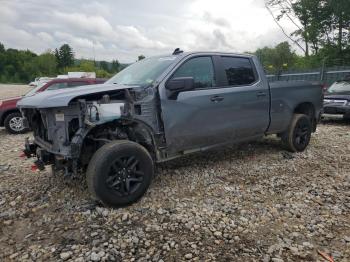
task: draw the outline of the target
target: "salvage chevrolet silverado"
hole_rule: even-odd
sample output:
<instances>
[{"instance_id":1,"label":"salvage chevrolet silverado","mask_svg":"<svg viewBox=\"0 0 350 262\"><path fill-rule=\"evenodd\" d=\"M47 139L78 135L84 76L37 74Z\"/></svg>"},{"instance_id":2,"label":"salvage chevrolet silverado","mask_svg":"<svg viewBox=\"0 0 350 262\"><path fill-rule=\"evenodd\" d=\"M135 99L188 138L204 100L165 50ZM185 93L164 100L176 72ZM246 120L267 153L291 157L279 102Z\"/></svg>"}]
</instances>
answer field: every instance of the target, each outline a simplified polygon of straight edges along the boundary
<instances>
[{"instance_id":1,"label":"salvage chevrolet silverado","mask_svg":"<svg viewBox=\"0 0 350 262\"><path fill-rule=\"evenodd\" d=\"M198 52L186 53L176 50L172 55L153 57L142 60L129 66L102 85L94 85L67 90L58 90L42 93L22 99L18 104L24 117L22 121L34 130L34 141L26 141L25 153L28 157L35 156L37 166L52 165L54 170L64 170L66 175L76 175L86 172L87 185L93 197L109 206L124 206L135 202L145 193L151 182L154 171L154 163L165 161L194 152L233 142L237 143L256 139L268 134L277 134L288 150L295 152L304 150L309 143L311 135L316 129L322 106L323 97L321 87L318 83L304 82L285 82L268 84L263 69L255 56L212 52Z\"/></svg>"}]
</instances>

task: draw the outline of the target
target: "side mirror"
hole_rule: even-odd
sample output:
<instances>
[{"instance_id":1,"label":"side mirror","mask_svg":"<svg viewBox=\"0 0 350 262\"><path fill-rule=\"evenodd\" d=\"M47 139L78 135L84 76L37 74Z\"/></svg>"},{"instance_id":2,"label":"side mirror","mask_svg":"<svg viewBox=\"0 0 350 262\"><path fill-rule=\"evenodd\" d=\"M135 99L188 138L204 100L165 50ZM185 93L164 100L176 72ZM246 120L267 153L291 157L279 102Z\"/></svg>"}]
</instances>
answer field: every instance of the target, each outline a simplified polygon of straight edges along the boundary
<instances>
[{"instance_id":1,"label":"side mirror","mask_svg":"<svg viewBox=\"0 0 350 262\"><path fill-rule=\"evenodd\" d=\"M166 83L165 87L168 91L168 97L171 99L176 99L178 94L179 93L185 91L189 91L194 89L194 78L192 77L178 77L176 78L171 79Z\"/></svg>"}]
</instances>

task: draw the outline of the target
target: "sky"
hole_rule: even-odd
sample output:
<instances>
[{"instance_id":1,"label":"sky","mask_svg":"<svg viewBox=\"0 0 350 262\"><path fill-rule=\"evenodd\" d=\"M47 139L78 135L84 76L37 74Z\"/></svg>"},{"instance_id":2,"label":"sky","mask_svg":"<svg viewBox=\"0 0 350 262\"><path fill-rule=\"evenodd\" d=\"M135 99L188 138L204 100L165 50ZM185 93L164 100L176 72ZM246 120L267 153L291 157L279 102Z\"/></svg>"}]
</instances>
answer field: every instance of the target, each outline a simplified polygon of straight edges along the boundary
<instances>
[{"instance_id":1,"label":"sky","mask_svg":"<svg viewBox=\"0 0 350 262\"><path fill-rule=\"evenodd\" d=\"M163 54L168 54L178 47L185 51L217 51L240 52L252 51L265 46L272 46L287 40L273 20L264 5L264 0L137 0L7 0L0 0L0 40L6 48L29 49L37 53L42 53L49 49L53 50L65 43L71 45L75 53L76 58L84 58L110 61L115 59L127 63L135 61L139 55L149 56ZM286 25L286 31L293 30Z\"/></svg>"}]
</instances>

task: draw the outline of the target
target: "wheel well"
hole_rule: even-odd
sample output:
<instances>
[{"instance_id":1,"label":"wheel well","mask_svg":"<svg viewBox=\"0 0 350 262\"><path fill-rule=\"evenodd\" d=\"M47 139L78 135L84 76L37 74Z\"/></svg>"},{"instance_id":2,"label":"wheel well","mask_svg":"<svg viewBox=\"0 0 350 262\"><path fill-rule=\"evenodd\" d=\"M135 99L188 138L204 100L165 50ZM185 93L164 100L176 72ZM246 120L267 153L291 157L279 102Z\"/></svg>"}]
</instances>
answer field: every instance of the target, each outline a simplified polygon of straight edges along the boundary
<instances>
[{"instance_id":1,"label":"wheel well","mask_svg":"<svg viewBox=\"0 0 350 262\"><path fill-rule=\"evenodd\" d=\"M294 110L294 113L304 114L308 116L309 116L310 119L312 124L313 130L314 131L316 131L316 126L317 122L315 114L315 108L313 104L309 102L299 104Z\"/></svg>"},{"instance_id":2,"label":"wheel well","mask_svg":"<svg viewBox=\"0 0 350 262\"><path fill-rule=\"evenodd\" d=\"M84 147L84 154L81 154L80 158L82 163L88 163L94 152L106 142L115 140L124 139L136 142L143 146L151 155L154 160L157 156L157 147L156 142L149 127L145 123L135 121L128 123L128 125L123 125L115 123L107 123L100 125L96 126L90 130L88 134L84 138L82 143L82 147ZM90 141L92 140L97 142L94 147L92 143L86 141Z\"/></svg>"},{"instance_id":3,"label":"wheel well","mask_svg":"<svg viewBox=\"0 0 350 262\"><path fill-rule=\"evenodd\" d=\"M0 120L0 126L3 126L4 124L4 122L7 116L12 113L19 112L21 112L17 109L14 109L7 111L3 114L1 119Z\"/></svg>"}]
</instances>

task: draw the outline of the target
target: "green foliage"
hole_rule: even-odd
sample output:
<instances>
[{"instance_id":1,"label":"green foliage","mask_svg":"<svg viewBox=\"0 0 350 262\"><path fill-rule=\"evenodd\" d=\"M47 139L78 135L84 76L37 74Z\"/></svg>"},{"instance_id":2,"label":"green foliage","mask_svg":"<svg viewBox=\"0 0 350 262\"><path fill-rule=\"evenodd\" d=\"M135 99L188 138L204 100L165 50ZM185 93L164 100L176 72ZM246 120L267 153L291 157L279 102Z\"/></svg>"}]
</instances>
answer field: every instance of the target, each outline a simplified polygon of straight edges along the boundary
<instances>
[{"instance_id":1,"label":"green foliage","mask_svg":"<svg viewBox=\"0 0 350 262\"><path fill-rule=\"evenodd\" d=\"M0 45L0 53L4 53L5 52L5 48L3 44L1 42Z\"/></svg>"},{"instance_id":2,"label":"green foliage","mask_svg":"<svg viewBox=\"0 0 350 262\"><path fill-rule=\"evenodd\" d=\"M91 72L95 71L95 66L93 61L85 60L81 60L79 65L72 66L66 67L64 69L64 73L73 72Z\"/></svg>"},{"instance_id":3,"label":"green foliage","mask_svg":"<svg viewBox=\"0 0 350 262\"><path fill-rule=\"evenodd\" d=\"M336 65L341 66L346 66L350 65L350 48L348 45L347 49L343 49L342 56L339 56L338 48L336 45L330 46L326 46L318 50L318 54L312 54L308 56L299 56L292 50L290 45L286 42L282 42L274 47L266 47L255 50L257 51L254 54L258 57L262 64L266 72L270 74L277 74L283 71L293 69L313 69L322 67L323 65L328 66L332 66Z\"/></svg>"},{"instance_id":4,"label":"green foliage","mask_svg":"<svg viewBox=\"0 0 350 262\"><path fill-rule=\"evenodd\" d=\"M81 59L80 64L73 66L64 68L64 73L73 72L96 72L96 76L100 78L109 78L115 74L117 72L109 72L108 69L108 63L104 61L101 61L100 64L100 68L96 66L94 61L88 60L82 60ZM101 63L105 68L104 70L101 65Z\"/></svg>"},{"instance_id":5,"label":"green foliage","mask_svg":"<svg viewBox=\"0 0 350 262\"><path fill-rule=\"evenodd\" d=\"M288 42L283 42L272 48L266 47L256 50L255 54L260 60L263 66L268 73L278 73L289 68L293 68L297 60L297 56L294 51L291 50L291 47Z\"/></svg>"},{"instance_id":6,"label":"green foliage","mask_svg":"<svg viewBox=\"0 0 350 262\"><path fill-rule=\"evenodd\" d=\"M6 82L12 81L15 82L21 82L21 79L25 79L26 82L30 77L31 72L27 71L28 64L29 64L36 59L37 55L28 50L24 51L23 50L9 49L1 48L2 50L0 54L0 77L1 81Z\"/></svg>"},{"instance_id":7,"label":"green foliage","mask_svg":"<svg viewBox=\"0 0 350 262\"><path fill-rule=\"evenodd\" d=\"M96 72L96 76L99 78L109 78L113 76L114 75L113 73L109 73L108 71L101 69L97 69Z\"/></svg>"},{"instance_id":8,"label":"green foliage","mask_svg":"<svg viewBox=\"0 0 350 262\"><path fill-rule=\"evenodd\" d=\"M266 6L282 30L283 30L281 20L287 21L297 29L290 36L283 32L302 49L306 56L313 55L317 56L320 52L327 53L327 56L340 58L345 53L348 57L350 36L350 0L266 0Z\"/></svg>"},{"instance_id":9,"label":"green foliage","mask_svg":"<svg viewBox=\"0 0 350 262\"><path fill-rule=\"evenodd\" d=\"M68 44L64 44L58 49L60 50L55 49L55 56L58 64L58 68L62 69L63 68L71 66L74 64L74 54L72 49Z\"/></svg>"},{"instance_id":10,"label":"green foliage","mask_svg":"<svg viewBox=\"0 0 350 262\"><path fill-rule=\"evenodd\" d=\"M116 59L112 61L112 65L111 67L112 71L119 72L121 70L121 66L118 60Z\"/></svg>"},{"instance_id":11,"label":"green foliage","mask_svg":"<svg viewBox=\"0 0 350 262\"><path fill-rule=\"evenodd\" d=\"M35 62L35 66L36 65L39 72L39 74L44 76L46 75L50 76L54 76L57 72L57 63L56 58L53 53L47 52L38 56Z\"/></svg>"},{"instance_id":12,"label":"green foliage","mask_svg":"<svg viewBox=\"0 0 350 262\"><path fill-rule=\"evenodd\" d=\"M105 71L108 72L110 71L108 63L105 61L101 61L100 64L100 68Z\"/></svg>"},{"instance_id":13,"label":"green foliage","mask_svg":"<svg viewBox=\"0 0 350 262\"><path fill-rule=\"evenodd\" d=\"M96 72L96 77L109 78L126 66L125 64L120 64L116 59L109 63L105 61L96 62L89 60L74 60L74 53L71 47L66 44L55 50L54 52L48 51L42 54L38 55L28 50L24 51L10 48L6 50L3 44L0 42L0 83L27 83L34 80L34 78L44 76L49 76L53 77L59 74L66 73L70 71L81 72ZM97 63L100 66L96 66Z\"/></svg>"}]
</instances>

